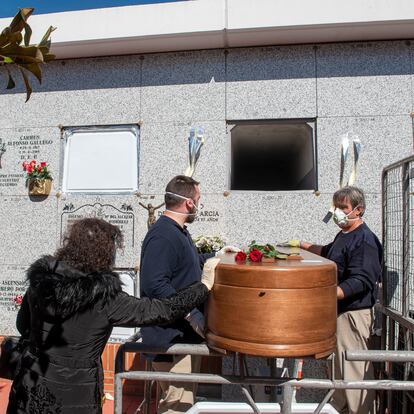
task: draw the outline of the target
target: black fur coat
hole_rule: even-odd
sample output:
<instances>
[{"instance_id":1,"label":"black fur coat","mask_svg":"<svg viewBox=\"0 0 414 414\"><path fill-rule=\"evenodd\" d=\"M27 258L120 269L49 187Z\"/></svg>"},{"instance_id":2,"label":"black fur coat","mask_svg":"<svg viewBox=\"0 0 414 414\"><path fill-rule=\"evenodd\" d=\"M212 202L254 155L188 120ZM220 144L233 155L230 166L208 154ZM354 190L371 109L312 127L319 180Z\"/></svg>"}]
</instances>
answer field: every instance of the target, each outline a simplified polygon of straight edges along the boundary
<instances>
[{"instance_id":1,"label":"black fur coat","mask_svg":"<svg viewBox=\"0 0 414 414\"><path fill-rule=\"evenodd\" d=\"M114 326L137 326L165 324L183 316L193 308L204 302L208 294L207 288L202 283L197 283L167 299L161 300L139 299L122 292L120 278L113 272L85 274L50 256L45 256L34 263L28 270L29 287L25 295L17 317L17 328L21 334L29 339L30 346L24 355L21 368L12 385L7 414L21 413L42 414L46 413L65 414L73 413L84 414L101 413L101 405L103 393L103 375L101 361L102 352Z\"/></svg>"}]
</instances>

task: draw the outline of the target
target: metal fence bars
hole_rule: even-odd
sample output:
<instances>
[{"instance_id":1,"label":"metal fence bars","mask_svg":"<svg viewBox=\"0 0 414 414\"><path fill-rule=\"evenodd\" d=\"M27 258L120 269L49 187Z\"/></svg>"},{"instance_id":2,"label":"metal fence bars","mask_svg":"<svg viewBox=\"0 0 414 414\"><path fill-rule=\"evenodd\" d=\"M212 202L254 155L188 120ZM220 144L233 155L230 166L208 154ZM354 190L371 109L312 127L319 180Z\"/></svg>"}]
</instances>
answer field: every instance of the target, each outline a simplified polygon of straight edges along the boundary
<instances>
[{"instance_id":1,"label":"metal fence bars","mask_svg":"<svg viewBox=\"0 0 414 414\"><path fill-rule=\"evenodd\" d=\"M414 194L414 155L385 167L382 176L382 217L384 254L382 311L383 315L382 334L382 349L390 351L413 351L414 317ZM414 412L414 396L413 392L388 391L382 405L388 408L388 412L395 414L408 414ZM383 373L385 377L406 381L414 379L413 362L390 361L385 364Z\"/></svg>"},{"instance_id":2,"label":"metal fence bars","mask_svg":"<svg viewBox=\"0 0 414 414\"><path fill-rule=\"evenodd\" d=\"M403 392L414 391L414 381L382 380L358 381L350 381L323 379L304 379L267 377L246 375L246 371L242 367L244 356L240 356L240 375L225 376L212 374L181 374L165 372L141 371L124 372L124 352L139 352L173 354L185 354L209 356L224 356L210 349L204 344L197 345L187 344L179 344L166 348L152 348L140 343L132 342L123 344L119 349L116 357L115 390L115 400L114 409L115 414L122 414L122 380L127 379L147 381L161 381L216 384L239 384L250 406L255 414L261 413L245 385L268 385L272 387L283 386L283 400L281 407L281 414L291 414L293 392L295 387L323 389L327 389L327 394L315 410L313 414L319 414L324 406L330 399L335 389L365 389L388 390ZM403 362L414 362L414 352L355 351L346 353L345 358L351 360ZM143 414L150 414L145 409Z\"/></svg>"}]
</instances>

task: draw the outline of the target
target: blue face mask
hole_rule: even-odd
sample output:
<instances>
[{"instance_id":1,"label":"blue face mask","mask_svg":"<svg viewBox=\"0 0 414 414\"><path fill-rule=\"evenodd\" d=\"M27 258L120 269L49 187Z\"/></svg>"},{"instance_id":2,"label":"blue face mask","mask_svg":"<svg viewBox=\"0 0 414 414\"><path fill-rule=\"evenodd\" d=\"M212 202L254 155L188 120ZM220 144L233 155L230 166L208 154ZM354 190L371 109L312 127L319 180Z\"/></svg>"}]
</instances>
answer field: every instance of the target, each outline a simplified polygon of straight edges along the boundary
<instances>
[{"instance_id":1,"label":"blue face mask","mask_svg":"<svg viewBox=\"0 0 414 414\"><path fill-rule=\"evenodd\" d=\"M183 213L174 211L167 209L164 211L168 211L174 214L184 215L189 216L197 216L198 212L198 207L195 203L193 199L174 193L170 192L166 192L165 194L168 194L173 196L184 200L188 200L193 202L193 207L192 209L193 211L189 213Z\"/></svg>"}]
</instances>

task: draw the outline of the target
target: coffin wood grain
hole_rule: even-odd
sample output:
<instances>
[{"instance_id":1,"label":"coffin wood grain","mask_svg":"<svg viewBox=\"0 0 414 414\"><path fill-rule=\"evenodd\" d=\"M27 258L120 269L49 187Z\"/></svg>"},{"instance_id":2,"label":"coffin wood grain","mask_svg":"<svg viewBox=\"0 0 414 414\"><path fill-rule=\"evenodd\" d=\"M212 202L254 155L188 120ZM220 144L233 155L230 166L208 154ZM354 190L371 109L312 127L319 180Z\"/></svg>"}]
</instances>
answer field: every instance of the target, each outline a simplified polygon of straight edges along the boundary
<instances>
[{"instance_id":1,"label":"coffin wood grain","mask_svg":"<svg viewBox=\"0 0 414 414\"><path fill-rule=\"evenodd\" d=\"M336 343L336 318L337 314L336 285L336 265L332 262L301 249L300 253L304 260L279 260L272 263L235 263L233 254L227 254L222 257L216 271L216 281L208 300L207 313L207 342L213 347L253 355L279 357L326 356L334 351Z\"/></svg>"}]
</instances>

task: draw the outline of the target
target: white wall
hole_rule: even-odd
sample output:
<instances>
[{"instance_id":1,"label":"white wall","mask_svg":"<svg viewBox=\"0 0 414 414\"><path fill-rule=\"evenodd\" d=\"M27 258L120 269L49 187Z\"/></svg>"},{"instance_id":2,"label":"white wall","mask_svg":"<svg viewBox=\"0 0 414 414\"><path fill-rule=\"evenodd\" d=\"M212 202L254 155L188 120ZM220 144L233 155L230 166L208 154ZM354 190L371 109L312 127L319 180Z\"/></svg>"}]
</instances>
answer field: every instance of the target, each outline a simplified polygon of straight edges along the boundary
<instances>
[{"instance_id":1,"label":"white wall","mask_svg":"<svg viewBox=\"0 0 414 414\"><path fill-rule=\"evenodd\" d=\"M38 41L51 24L59 29L53 33L53 52L60 58L118 55L125 54L232 47L364 40L414 38L414 2L410 0L349 0L345 2L338 0L195 0L170 3L130 6L59 13L32 16L29 21L33 29L33 42ZM0 27L6 26L12 19L0 19Z\"/></svg>"}]
</instances>

